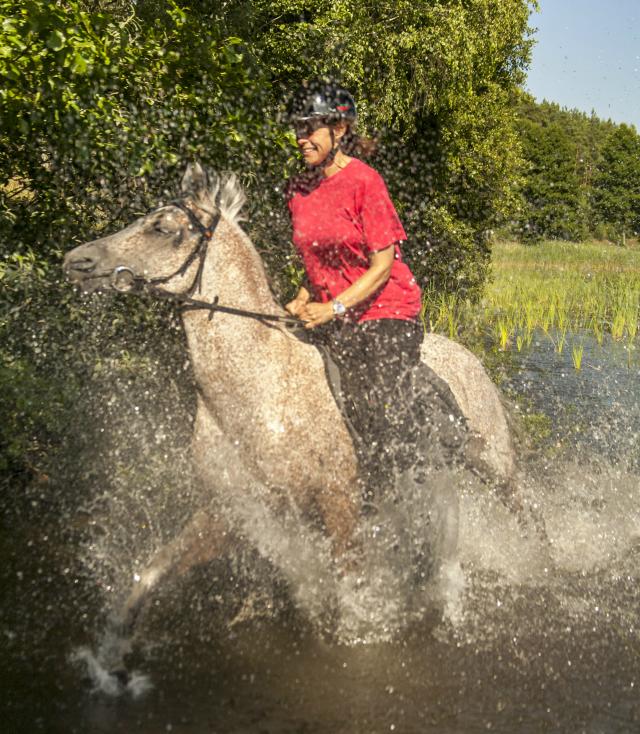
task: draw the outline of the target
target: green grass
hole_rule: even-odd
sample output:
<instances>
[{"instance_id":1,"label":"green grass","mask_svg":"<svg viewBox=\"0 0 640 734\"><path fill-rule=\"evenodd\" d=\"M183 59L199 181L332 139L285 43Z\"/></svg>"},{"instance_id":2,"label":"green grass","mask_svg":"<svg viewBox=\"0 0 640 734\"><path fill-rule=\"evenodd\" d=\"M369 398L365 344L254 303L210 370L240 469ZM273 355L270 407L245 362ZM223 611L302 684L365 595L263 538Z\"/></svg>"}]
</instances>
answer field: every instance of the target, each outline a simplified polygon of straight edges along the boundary
<instances>
[{"instance_id":1,"label":"green grass","mask_svg":"<svg viewBox=\"0 0 640 734\"><path fill-rule=\"evenodd\" d=\"M493 246L492 278L480 303L472 305L450 296L427 292L425 300L425 317L431 329L450 336L461 335L465 341L473 341L480 335L497 350L522 349L530 345L534 330L541 330L553 340L556 349L560 354L569 344L575 369L581 369L582 347L579 337L588 329L601 344L605 333L634 349L640 315L640 248L623 248L600 242L572 243L551 241L535 245L524 245L512 242L498 242Z\"/></svg>"}]
</instances>

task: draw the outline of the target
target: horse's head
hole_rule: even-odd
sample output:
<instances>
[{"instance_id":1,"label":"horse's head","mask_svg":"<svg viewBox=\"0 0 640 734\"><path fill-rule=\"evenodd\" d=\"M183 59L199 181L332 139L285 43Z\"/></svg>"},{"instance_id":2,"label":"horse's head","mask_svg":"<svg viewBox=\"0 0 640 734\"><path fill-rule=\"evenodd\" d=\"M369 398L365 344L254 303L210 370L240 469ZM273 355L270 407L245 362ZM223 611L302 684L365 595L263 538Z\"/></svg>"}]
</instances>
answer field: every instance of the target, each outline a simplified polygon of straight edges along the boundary
<instances>
[{"instance_id":1,"label":"horse's head","mask_svg":"<svg viewBox=\"0 0 640 734\"><path fill-rule=\"evenodd\" d=\"M235 219L245 199L232 176L221 185L218 180L210 187L206 171L197 163L188 165L182 181L182 199L162 206L140 218L121 231L76 247L65 255L63 269L70 281L81 286L85 292L108 289L129 290L139 283L153 284L171 293L184 293L190 289L201 272L209 241L212 237L221 212L228 218ZM219 192L222 205L217 203Z\"/></svg>"}]
</instances>

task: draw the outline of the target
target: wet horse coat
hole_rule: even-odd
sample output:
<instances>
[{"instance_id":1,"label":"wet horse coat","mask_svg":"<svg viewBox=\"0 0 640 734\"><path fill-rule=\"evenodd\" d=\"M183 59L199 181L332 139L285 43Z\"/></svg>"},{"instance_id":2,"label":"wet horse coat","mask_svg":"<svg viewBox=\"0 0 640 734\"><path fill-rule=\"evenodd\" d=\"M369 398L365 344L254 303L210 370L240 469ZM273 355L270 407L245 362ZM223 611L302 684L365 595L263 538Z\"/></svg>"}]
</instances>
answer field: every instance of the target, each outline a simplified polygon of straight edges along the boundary
<instances>
[{"instance_id":1,"label":"wet horse coat","mask_svg":"<svg viewBox=\"0 0 640 734\"><path fill-rule=\"evenodd\" d=\"M195 470L200 480L220 497L241 504L243 488L258 487L262 499L274 513L293 505L298 513L318 517L337 558L347 554L360 516L360 491L357 480L357 464L352 440L330 391L321 356L315 348L298 340L283 327L221 313L211 320L207 311L189 310L182 315L198 391L197 410L191 448ZM151 212L122 231L76 248L65 257L64 269L71 281L82 285L86 291L119 286L117 271L159 284L165 293L182 294L188 292L198 276L202 285L198 298L253 311L285 315L272 296L260 257L236 221L244 198L233 177L209 189L205 172L198 166L189 166L182 183L185 205L207 226L220 215L212 240L201 252L195 247L201 234L185 209L170 204ZM149 591L167 572L181 572L222 552L231 538L225 517L209 510L198 513L173 542L163 548L137 580L125 607L131 615ZM484 429L477 437L489 470L502 482L513 472L513 452L508 431L499 431L506 423L499 397L477 361L470 383L467 374L457 376L465 389L465 400L459 402L472 430ZM487 450L497 436L502 444L497 453ZM462 348L448 341L454 360Z\"/></svg>"}]
</instances>

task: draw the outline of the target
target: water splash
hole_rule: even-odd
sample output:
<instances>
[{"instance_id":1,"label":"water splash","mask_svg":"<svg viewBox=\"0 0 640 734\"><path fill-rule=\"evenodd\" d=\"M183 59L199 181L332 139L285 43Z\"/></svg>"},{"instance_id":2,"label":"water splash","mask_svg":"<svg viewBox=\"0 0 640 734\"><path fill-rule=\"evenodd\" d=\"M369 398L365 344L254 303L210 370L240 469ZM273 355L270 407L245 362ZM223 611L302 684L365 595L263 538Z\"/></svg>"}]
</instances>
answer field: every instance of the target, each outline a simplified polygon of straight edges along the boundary
<instances>
[{"instance_id":1,"label":"water splash","mask_svg":"<svg viewBox=\"0 0 640 734\"><path fill-rule=\"evenodd\" d=\"M115 661L120 665L125 653L129 648L129 641L114 635L106 635L96 654L86 647L77 648L70 656L70 661L83 667L92 685L92 693L99 693L112 697L127 695L134 699L140 698L149 692L153 687L150 677L137 671L128 672L120 668L114 669L109 666L109 661Z\"/></svg>"},{"instance_id":2,"label":"water splash","mask_svg":"<svg viewBox=\"0 0 640 734\"><path fill-rule=\"evenodd\" d=\"M78 650L76 660L88 669L95 689L112 696L133 695L150 681L138 673L123 684L114 673L129 654L128 646L143 647L145 656L154 656L148 641L167 635L162 644L185 632L211 637L206 625L232 637L240 629L250 629L262 619L290 613L327 639L352 646L373 645L401 639L407 629L431 619L427 633L449 643L489 650L513 619L553 616L553 624L587 625L596 615L628 630L634 625L633 585L638 576L635 551L640 533L640 515L633 500L640 482L632 469L600 462L539 461L523 465L519 485L525 505L544 519L549 542L542 540L532 527L526 527L478 480L454 474L432 477L431 491L412 495L410 485L399 490L404 501L383 503L377 516L365 518L359 532L361 551L346 568L337 568L321 529L306 525L294 510L274 518L260 486L244 486L234 495L240 501L219 503L246 544L258 552L234 555L232 580L206 568L179 583L161 584L134 640L109 640L109 630L96 650ZM108 380L94 397L101 410L101 431L91 450L105 456L112 471L106 483L87 500L90 533L84 549L85 560L103 592L105 614L117 610L133 578L160 547L168 543L194 510L210 502L190 479L188 456L183 447L191 431L186 412L174 418L180 395L169 385L163 393L175 393L167 406L152 403L143 396L150 386ZM459 496L460 529L455 553L444 543L448 494ZM163 633L172 603L185 628ZM213 586L225 602L215 609L203 601ZM189 608L179 597L188 589L198 601ZM276 582L289 601L284 606L273 597ZM159 371L158 382L167 381L166 373Z\"/></svg>"},{"instance_id":3,"label":"water splash","mask_svg":"<svg viewBox=\"0 0 640 734\"><path fill-rule=\"evenodd\" d=\"M455 538L446 538L446 532L455 533L457 513L450 508L448 498L454 497L462 476L444 471L431 475L428 493L399 478L400 503L395 496L380 504L377 515L363 520L352 556L340 564L332 557L330 543L320 529L309 525L290 501L288 511L275 515L268 501L268 492L257 483L216 497L215 514L223 514L245 545L255 549L264 563L253 565L254 556L236 558L236 576L243 576L247 583L226 585L222 580L219 592L223 595L251 595L277 578L285 580L292 603L318 633L344 644L370 643L390 640L409 623L435 608L455 617L464 580L454 552ZM100 579L111 618L96 654L84 648L78 655L87 665L96 688L111 695L122 695L123 683L113 671L123 669L132 641L118 636L118 612L130 589L130 580L166 542L167 504L161 494L144 491L115 479L93 508L94 535L85 550L88 563ZM248 603L224 620L229 628L253 622L253 606ZM173 592L175 579L169 579L153 592L160 598ZM193 508L202 503L202 496L195 494L187 499ZM124 688L132 693L133 679L127 680ZM264 614L265 604L256 605L257 615ZM101 509L101 520L96 519L96 506ZM160 488L170 494L176 487ZM141 689L143 678L135 678Z\"/></svg>"}]
</instances>

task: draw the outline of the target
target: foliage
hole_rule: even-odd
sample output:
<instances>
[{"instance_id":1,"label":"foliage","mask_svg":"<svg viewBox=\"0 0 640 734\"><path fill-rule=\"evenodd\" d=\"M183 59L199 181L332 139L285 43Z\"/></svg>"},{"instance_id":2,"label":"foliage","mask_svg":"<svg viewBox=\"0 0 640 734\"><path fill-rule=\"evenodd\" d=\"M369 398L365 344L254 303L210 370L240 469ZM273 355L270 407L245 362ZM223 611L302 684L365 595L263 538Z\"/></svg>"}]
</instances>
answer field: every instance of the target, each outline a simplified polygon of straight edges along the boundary
<instances>
[{"instance_id":1,"label":"foliage","mask_svg":"<svg viewBox=\"0 0 640 734\"><path fill-rule=\"evenodd\" d=\"M543 125L525 117L520 124L524 156L527 162L522 189L524 203L520 224L523 239L537 240L546 237L571 240L582 240L587 235L585 203L585 198L577 168L578 152L575 140L570 137L566 128L560 121L548 121Z\"/></svg>"},{"instance_id":2,"label":"foliage","mask_svg":"<svg viewBox=\"0 0 640 734\"><path fill-rule=\"evenodd\" d=\"M523 81L530 49L527 26L529 9L535 3L524 0L424 0L420 2L355 0L307 2L303 0L231 0L222 7L200 0L191 3L190 13L204 28L213 25L240 39L270 82L262 106L266 116L283 109L285 100L304 80L324 75L338 80L354 93L358 103L361 131L380 136L381 152L373 162L387 180L410 238L405 252L421 282L477 295L486 277L489 258L486 233L514 209L513 185L520 154L510 104L515 87ZM284 243L289 239L288 223L282 208L282 174L291 164L276 149L260 161L255 173L265 185L251 192L250 228L273 272L288 273L295 267ZM135 8L139 18L152 18L162 4L159 0L142 0ZM280 294L287 290L286 281L275 284Z\"/></svg>"},{"instance_id":3,"label":"foliage","mask_svg":"<svg viewBox=\"0 0 640 734\"><path fill-rule=\"evenodd\" d=\"M361 0L309 4L294 0L231 1L223 6L198 1L187 11L170 2L46 3L41 0L1 1L3 37L2 70L10 82L2 94L1 144L3 225L8 240L46 249L63 238L83 239L87 232L116 224L132 209L145 209L181 160L196 155L206 162L241 170L250 182L261 176L273 191L291 156L285 149L285 133L273 126L273 108L304 78L326 73L341 79L357 96L365 129L384 132L386 155L379 160L406 220L413 248L408 254L424 279L430 276L447 287L479 288L485 274L488 254L483 233L510 209L513 172L518 153L507 102L522 79L530 45L526 38L529 3L524 0L377 3Z\"/></svg>"},{"instance_id":4,"label":"foliage","mask_svg":"<svg viewBox=\"0 0 640 734\"><path fill-rule=\"evenodd\" d=\"M90 376L98 354L87 347L89 325L76 296L58 284L61 251L97 232L123 225L133 213L149 207L163 193L167 176L175 181L184 159L196 156L208 164L247 169L246 160L258 156L265 139L283 145L281 131L266 129L257 105L262 94L257 71L237 38L223 36L216 27L204 29L175 4L166 3L161 18L143 25L131 10L119 19L106 13L85 10L75 1L55 4L39 0L0 0L0 73L4 81L0 94L0 275L3 287L0 314L2 426L5 466L15 472L36 462L30 454L45 455L48 442L58 443L78 384ZM151 331L159 314L166 320L166 312L131 302L117 304L107 319L131 334L142 321ZM165 339L176 341L173 330L165 331Z\"/></svg>"},{"instance_id":5,"label":"foliage","mask_svg":"<svg viewBox=\"0 0 640 734\"><path fill-rule=\"evenodd\" d=\"M133 16L119 23L105 13L82 11L77 3L53 4L39 0L1 1L2 42L0 72L7 81L0 93L0 152L2 239L42 253L60 249L62 237L84 238L86 234L121 221L128 211L148 207L175 169L193 156L222 167L264 134L264 122L254 107L260 92L250 61L238 38L220 36L215 27L204 29L179 7L167 2L161 21L143 26Z\"/></svg>"},{"instance_id":6,"label":"foliage","mask_svg":"<svg viewBox=\"0 0 640 734\"><path fill-rule=\"evenodd\" d=\"M486 275L489 253L485 231L511 211L518 152L509 104L515 87L522 81L529 53L527 0L382 0L318 0L229 0L224 3L193 0L188 8L169 0L0 0L0 279L4 288L0 302L0 389L3 395L2 432L7 467L14 478L65 440L77 392L91 384L105 349L122 361L143 350L141 334L158 338L157 353L174 355L181 344L180 331L166 328L169 310L149 303L112 299L98 318L59 282L62 250L125 224L135 214L170 196L186 159L197 158L213 168L238 170L249 190L248 228L274 275L274 287L283 297L297 275L282 192L295 160L292 139L278 115L284 98L303 80L324 73L338 78L357 95L364 132L380 134L382 152L375 163L388 181L410 236L406 252L422 282L477 295Z\"/></svg>"},{"instance_id":7,"label":"foliage","mask_svg":"<svg viewBox=\"0 0 640 734\"><path fill-rule=\"evenodd\" d=\"M625 236L632 233L637 235L640 231L640 137L633 128L626 125L621 125L611 132L602 149L602 159L598 169L594 184L595 213L598 220L612 223L624 243Z\"/></svg>"},{"instance_id":8,"label":"foliage","mask_svg":"<svg viewBox=\"0 0 640 734\"><path fill-rule=\"evenodd\" d=\"M526 0L443 0L430 2L351 0L310 3L299 0L258 0L251 5L243 27L233 31L252 41L252 47L283 96L308 77L324 74L340 80L358 99L362 130L380 135L382 152L373 163L382 172L397 203L410 238L405 251L421 282L476 294L485 279L489 255L484 233L511 211L514 201L511 191L518 159L518 146L512 126L511 96L517 84L523 81L530 48L526 27L530 5Z\"/></svg>"}]
</instances>

